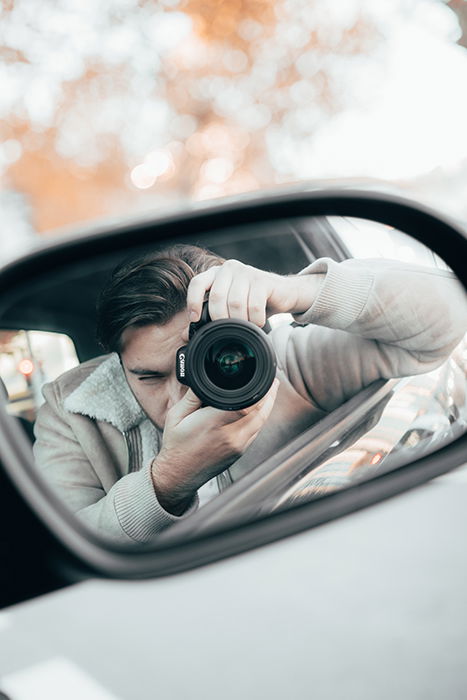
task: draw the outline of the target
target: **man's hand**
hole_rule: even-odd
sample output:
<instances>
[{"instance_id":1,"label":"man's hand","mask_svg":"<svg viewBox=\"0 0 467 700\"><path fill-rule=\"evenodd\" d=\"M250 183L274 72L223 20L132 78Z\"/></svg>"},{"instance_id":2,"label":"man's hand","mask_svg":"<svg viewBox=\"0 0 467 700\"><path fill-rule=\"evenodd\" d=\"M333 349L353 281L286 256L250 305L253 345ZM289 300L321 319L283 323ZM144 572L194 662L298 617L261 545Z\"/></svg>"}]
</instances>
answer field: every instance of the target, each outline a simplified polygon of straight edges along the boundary
<instances>
[{"instance_id":1,"label":"man's hand","mask_svg":"<svg viewBox=\"0 0 467 700\"><path fill-rule=\"evenodd\" d=\"M303 313L310 307L315 300L323 275L283 276L261 270L234 260L229 260L222 264L197 275L191 280L187 295L187 306L190 322L199 321L205 295L209 290L209 312L211 320L226 318L238 318L250 321L260 327L264 326L267 316L276 313Z\"/></svg>"},{"instance_id":2,"label":"man's hand","mask_svg":"<svg viewBox=\"0 0 467 700\"><path fill-rule=\"evenodd\" d=\"M276 378L268 393L258 402L252 406L238 411L225 411L209 407L201 407L201 402L190 388L183 398L169 410L164 430L162 448L152 464L151 474L155 490L159 501L166 510L177 515L183 513L199 487L224 470L247 449L263 426L272 410L280 382Z\"/></svg>"}]
</instances>

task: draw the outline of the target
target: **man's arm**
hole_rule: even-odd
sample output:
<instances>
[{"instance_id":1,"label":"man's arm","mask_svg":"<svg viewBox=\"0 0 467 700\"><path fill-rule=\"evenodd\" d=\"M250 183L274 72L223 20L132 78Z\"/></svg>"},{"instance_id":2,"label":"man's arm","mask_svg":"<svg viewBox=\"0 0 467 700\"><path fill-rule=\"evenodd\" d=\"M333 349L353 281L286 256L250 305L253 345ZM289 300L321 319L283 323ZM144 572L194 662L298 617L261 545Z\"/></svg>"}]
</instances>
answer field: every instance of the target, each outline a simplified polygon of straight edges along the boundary
<instances>
[{"instance_id":1,"label":"man's arm","mask_svg":"<svg viewBox=\"0 0 467 700\"><path fill-rule=\"evenodd\" d=\"M307 324L299 328L281 327L273 331L273 339L279 359L293 385L301 395L309 397L324 410L330 411L377 379L407 376L427 372L437 368L448 358L467 330L467 297L463 288L453 274L443 270L378 259L359 260L353 259L340 263L321 258L307 268L299 276L326 274L313 303L307 311L294 316L297 322Z\"/></svg>"},{"instance_id":2,"label":"man's arm","mask_svg":"<svg viewBox=\"0 0 467 700\"><path fill-rule=\"evenodd\" d=\"M138 471L122 476L117 473L117 467L104 442L99 430L92 420L84 416L70 416L63 408L56 384L49 384L44 387L45 402L39 411L35 426L36 441L34 445L35 463L59 498L86 524L94 531L119 543L144 543L180 518L166 511L158 501L151 476L151 464L145 465ZM185 505L185 516L196 507L196 498L192 497L191 502Z\"/></svg>"}]
</instances>

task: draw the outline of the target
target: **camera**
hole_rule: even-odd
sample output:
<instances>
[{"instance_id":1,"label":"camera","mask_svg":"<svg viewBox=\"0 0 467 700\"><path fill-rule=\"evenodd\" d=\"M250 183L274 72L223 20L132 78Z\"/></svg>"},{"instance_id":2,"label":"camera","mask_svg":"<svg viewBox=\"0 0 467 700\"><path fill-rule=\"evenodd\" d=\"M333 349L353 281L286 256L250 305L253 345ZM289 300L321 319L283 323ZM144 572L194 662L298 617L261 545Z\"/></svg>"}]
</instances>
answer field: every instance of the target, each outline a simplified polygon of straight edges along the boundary
<instances>
[{"instance_id":1,"label":"camera","mask_svg":"<svg viewBox=\"0 0 467 700\"><path fill-rule=\"evenodd\" d=\"M190 387L203 403L224 410L238 410L254 404L264 396L272 385L276 372L276 355L271 341L266 332L248 321L231 318L212 321L209 316L208 305L205 301L200 320L190 324L188 344L178 349L176 359L176 372L178 381Z\"/></svg>"}]
</instances>

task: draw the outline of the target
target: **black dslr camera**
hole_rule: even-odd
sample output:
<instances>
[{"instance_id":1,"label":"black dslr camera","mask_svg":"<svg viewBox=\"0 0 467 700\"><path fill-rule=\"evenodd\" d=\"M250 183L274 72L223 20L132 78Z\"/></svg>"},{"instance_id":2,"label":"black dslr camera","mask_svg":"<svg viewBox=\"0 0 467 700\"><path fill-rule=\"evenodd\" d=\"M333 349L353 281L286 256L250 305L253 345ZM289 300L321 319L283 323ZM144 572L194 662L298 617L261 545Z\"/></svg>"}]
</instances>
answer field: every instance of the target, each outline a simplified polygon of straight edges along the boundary
<instances>
[{"instance_id":1,"label":"black dslr camera","mask_svg":"<svg viewBox=\"0 0 467 700\"><path fill-rule=\"evenodd\" d=\"M224 410L238 410L254 404L264 396L272 385L276 372L276 355L270 339L264 330L247 321L229 318L211 321L208 311L208 303L204 302L200 321L190 324L189 335L189 343L178 350L176 360L176 371L179 382L190 387L203 403Z\"/></svg>"}]
</instances>

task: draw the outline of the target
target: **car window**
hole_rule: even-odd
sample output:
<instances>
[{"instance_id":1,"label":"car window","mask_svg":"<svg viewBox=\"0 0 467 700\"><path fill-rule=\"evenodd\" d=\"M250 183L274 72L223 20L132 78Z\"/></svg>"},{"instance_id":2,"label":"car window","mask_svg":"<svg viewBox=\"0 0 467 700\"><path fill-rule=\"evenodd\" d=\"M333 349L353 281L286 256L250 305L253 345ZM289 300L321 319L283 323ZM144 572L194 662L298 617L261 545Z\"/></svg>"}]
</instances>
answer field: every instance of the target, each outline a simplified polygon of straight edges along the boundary
<instances>
[{"instance_id":1,"label":"car window","mask_svg":"<svg viewBox=\"0 0 467 700\"><path fill-rule=\"evenodd\" d=\"M352 256L360 258L383 257L404 262L417 262L426 266L445 270L449 269L444 260L421 242L390 226L360 219L345 217L329 217L329 221L336 229L341 240L347 245ZM379 235L374 235L377 228Z\"/></svg>"},{"instance_id":2,"label":"car window","mask_svg":"<svg viewBox=\"0 0 467 700\"><path fill-rule=\"evenodd\" d=\"M300 500L309 500L359 482L398 467L413 459L433 452L462 434L467 429L467 395L465 383L467 343L464 339L451 359L441 368L423 376L416 376L401 380L381 407L372 411L350 434L339 440L310 464L307 474L299 477L278 499L273 508L278 508ZM446 391L448 386L457 388L449 397Z\"/></svg>"},{"instance_id":3,"label":"car window","mask_svg":"<svg viewBox=\"0 0 467 700\"><path fill-rule=\"evenodd\" d=\"M0 330L0 375L8 400L9 413L32 424L35 420L39 408L44 401L41 390L44 383L52 381L65 371L76 366L79 362L73 342L68 336L62 333L45 332L32 329L24 330L5 330Z\"/></svg>"},{"instance_id":4,"label":"car window","mask_svg":"<svg viewBox=\"0 0 467 700\"><path fill-rule=\"evenodd\" d=\"M225 259L237 258L252 266L284 275L298 272L307 265L310 259L315 259L316 256L312 246L308 242L304 242L299 230L295 223L281 222L272 228L270 224L266 226L243 227L237 231L231 232L228 237L221 235L200 236L199 241Z\"/></svg>"}]
</instances>

